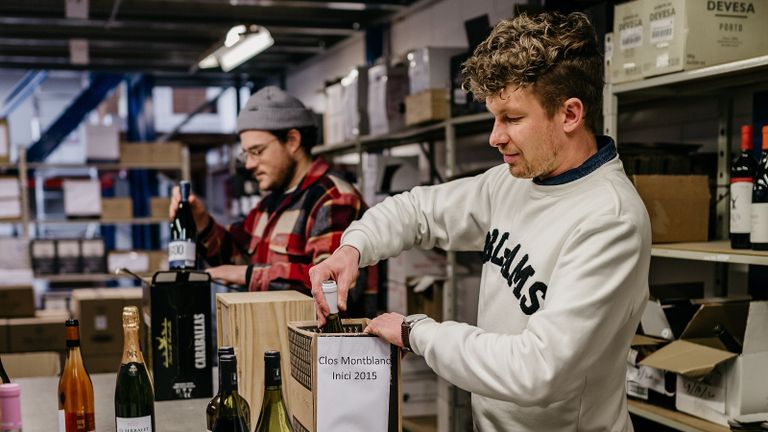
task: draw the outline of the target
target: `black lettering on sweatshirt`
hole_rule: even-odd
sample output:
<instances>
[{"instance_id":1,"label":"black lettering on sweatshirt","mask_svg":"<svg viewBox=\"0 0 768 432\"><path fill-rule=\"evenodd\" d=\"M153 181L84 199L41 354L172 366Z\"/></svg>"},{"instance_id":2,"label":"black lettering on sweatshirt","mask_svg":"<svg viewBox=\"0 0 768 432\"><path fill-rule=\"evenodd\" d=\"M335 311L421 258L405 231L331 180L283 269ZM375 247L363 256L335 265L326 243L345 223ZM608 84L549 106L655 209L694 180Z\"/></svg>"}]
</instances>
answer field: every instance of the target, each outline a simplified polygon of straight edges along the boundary
<instances>
[{"instance_id":1,"label":"black lettering on sweatshirt","mask_svg":"<svg viewBox=\"0 0 768 432\"><path fill-rule=\"evenodd\" d=\"M546 297L547 285L540 281L532 281L528 284L529 280L536 273L534 268L528 264L529 254L524 254L518 259L522 246L518 243L511 249L504 246L510 236L509 232L500 233L498 229L494 229L487 232L483 252L483 263L489 262L499 267L500 274L506 280L509 287L513 289L513 294L519 301L520 310L527 315L531 315L540 309L541 305L540 301Z\"/></svg>"}]
</instances>

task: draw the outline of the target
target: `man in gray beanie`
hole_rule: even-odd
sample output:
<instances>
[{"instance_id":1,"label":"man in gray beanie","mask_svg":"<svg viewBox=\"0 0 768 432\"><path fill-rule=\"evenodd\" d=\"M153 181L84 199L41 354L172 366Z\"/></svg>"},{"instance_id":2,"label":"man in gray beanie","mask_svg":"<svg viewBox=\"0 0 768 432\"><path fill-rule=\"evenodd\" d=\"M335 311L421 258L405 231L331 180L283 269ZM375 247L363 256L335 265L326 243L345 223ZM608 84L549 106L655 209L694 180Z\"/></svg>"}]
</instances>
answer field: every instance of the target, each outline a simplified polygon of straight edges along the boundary
<instances>
[{"instance_id":1,"label":"man in gray beanie","mask_svg":"<svg viewBox=\"0 0 768 432\"><path fill-rule=\"evenodd\" d=\"M269 192L249 214L244 221L225 227L215 222L199 199L192 194L189 201L198 231L198 254L212 267L207 270L213 278L247 286L250 291L295 289L309 295L312 290L307 270L331 254L340 244L341 235L351 222L361 217L366 207L360 195L351 184L329 171L329 166L320 159L313 159L310 148L316 143L318 134L313 114L302 102L274 86L268 86L252 95L238 116L237 124L242 150L238 158L254 176L262 192ZM378 268L370 267L358 277L355 289L349 293L349 316L373 316L377 310ZM180 196L175 187L170 212L172 219L175 214Z\"/></svg>"}]
</instances>

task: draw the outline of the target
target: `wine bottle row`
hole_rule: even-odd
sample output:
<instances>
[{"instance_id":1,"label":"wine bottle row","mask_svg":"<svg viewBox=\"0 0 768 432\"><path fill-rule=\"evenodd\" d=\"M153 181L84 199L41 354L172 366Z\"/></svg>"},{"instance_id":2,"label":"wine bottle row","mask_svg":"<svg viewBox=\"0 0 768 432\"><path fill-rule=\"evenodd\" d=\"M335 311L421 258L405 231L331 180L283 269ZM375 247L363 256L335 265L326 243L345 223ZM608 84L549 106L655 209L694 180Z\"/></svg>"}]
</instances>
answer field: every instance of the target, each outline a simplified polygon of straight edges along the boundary
<instances>
[{"instance_id":1,"label":"wine bottle row","mask_svg":"<svg viewBox=\"0 0 768 432\"><path fill-rule=\"evenodd\" d=\"M739 156L733 161L730 171L730 239L732 249L745 249L768 250L768 126L762 127L762 151L759 161L753 157L753 126L744 124L741 128L741 143Z\"/></svg>"}]
</instances>

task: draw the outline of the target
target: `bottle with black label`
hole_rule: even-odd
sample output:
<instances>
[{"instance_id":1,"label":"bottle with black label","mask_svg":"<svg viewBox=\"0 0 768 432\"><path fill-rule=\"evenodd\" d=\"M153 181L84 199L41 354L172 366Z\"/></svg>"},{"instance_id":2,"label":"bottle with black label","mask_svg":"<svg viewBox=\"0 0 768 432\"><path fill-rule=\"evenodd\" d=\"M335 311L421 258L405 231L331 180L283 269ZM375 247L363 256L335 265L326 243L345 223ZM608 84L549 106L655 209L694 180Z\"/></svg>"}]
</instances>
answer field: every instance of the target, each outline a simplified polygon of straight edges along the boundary
<instances>
[{"instance_id":1,"label":"bottle with black label","mask_svg":"<svg viewBox=\"0 0 768 432\"><path fill-rule=\"evenodd\" d=\"M768 250L768 126L762 127L762 152L760 160L758 164L753 186L751 212L751 229L750 240L752 249L759 250Z\"/></svg>"},{"instance_id":2,"label":"bottle with black label","mask_svg":"<svg viewBox=\"0 0 768 432\"><path fill-rule=\"evenodd\" d=\"M236 356L232 355L223 355L220 359L219 367L220 369L220 381L219 385L220 395L220 401L218 414L213 426L212 432L250 432L250 426L246 419L240 402L241 398L238 391L237 366Z\"/></svg>"},{"instance_id":3,"label":"bottle with black label","mask_svg":"<svg viewBox=\"0 0 768 432\"><path fill-rule=\"evenodd\" d=\"M206 409L207 431L212 431L220 408L221 398L221 387L219 391L209 402ZM244 397L238 393L237 397L240 397L240 404L247 423L250 424L250 405ZM218 349L219 362L221 363L221 358L228 355L233 356L235 355L234 348L230 346L223 346ZM222 369L220 366L219 371L219 382L222 382Z\"/></svg>"},{"instance_id":4,"label":"bottle with black label","mask_svg":"<svg viewBox=\"0 0 768 432\"><path fill-rule=\"evenodd\" d=\"M151 380L142 353L139 340L139 315L137 306L126 306L123 310L124 349L119 372L118 372L114 397L116 432L155 432L154 409L154 393Z\"/></svg>"},{"instance_id":5,"label":"bottle with black label","mask_svg":"<svg viewBox=\"0 0 768 432\"><path fill-rule=\"evenodd\" d=\"M730 232L731 248L736 249L750 249L752 188L757 163L752 155L752 126L746 125L741 127L741 153L732 163L730 171Z\"/></svg>"},{"instance_id":6,"label":"bottle with black label","mask_svg":"<svg viewBox=\"0 0 768 432\"><path fill-rule=\"evenodd\" d=\"M282 393L282 380L280 360L280 351L267 351L264 353L265 371L265 387L261 410L259 416L258 422L254 432L292 432L292 428Z\"/></svg>"},{"instance_id":7,"label":"bottle with black label","mask_svg":"<svg viewBox=\"0 0 768 432\"><path fill-rule=\"evenodd\" d=\"M172 221L170 227L169 258L169 269L188 270L193 270L197 268L196 251L197 232L189 201L190 189L190 182L181 180L180 185L181 200L175 217Z\"/></svg>"}]
</instances>

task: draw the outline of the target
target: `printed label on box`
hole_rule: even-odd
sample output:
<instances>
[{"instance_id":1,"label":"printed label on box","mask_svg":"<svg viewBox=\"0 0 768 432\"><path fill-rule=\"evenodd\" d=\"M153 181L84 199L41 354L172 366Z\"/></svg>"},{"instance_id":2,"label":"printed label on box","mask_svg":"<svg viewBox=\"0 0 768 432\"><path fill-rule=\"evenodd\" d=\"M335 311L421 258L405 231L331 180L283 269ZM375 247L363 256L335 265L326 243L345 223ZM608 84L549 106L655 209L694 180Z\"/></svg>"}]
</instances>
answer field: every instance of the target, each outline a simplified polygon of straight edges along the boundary
<instances>
[{"instance_id":1,"label":"printed label on box","mask_svg":"<svg viewBox=\"0 0 768 432\"><path fill-rule=\"evenodd\" d=\"M319 337L317 343L317 431L325 431L345 429L353 425L355 430L387 432L389 415L389 399L391 368L390 345L377 338L367 337Z\"/></svg>"},{"instance_id":2,"label":"printed label on box","mask_svg":"<svg viewBox=\"0 0 768 432\"><path fill-rule=\"evenodd\" d=\"M623 50L640 47L642 44L643 34L643 30L642 26L636 26L621 30L620 35L620 49Z\"/></svg>"}]
</instances>

